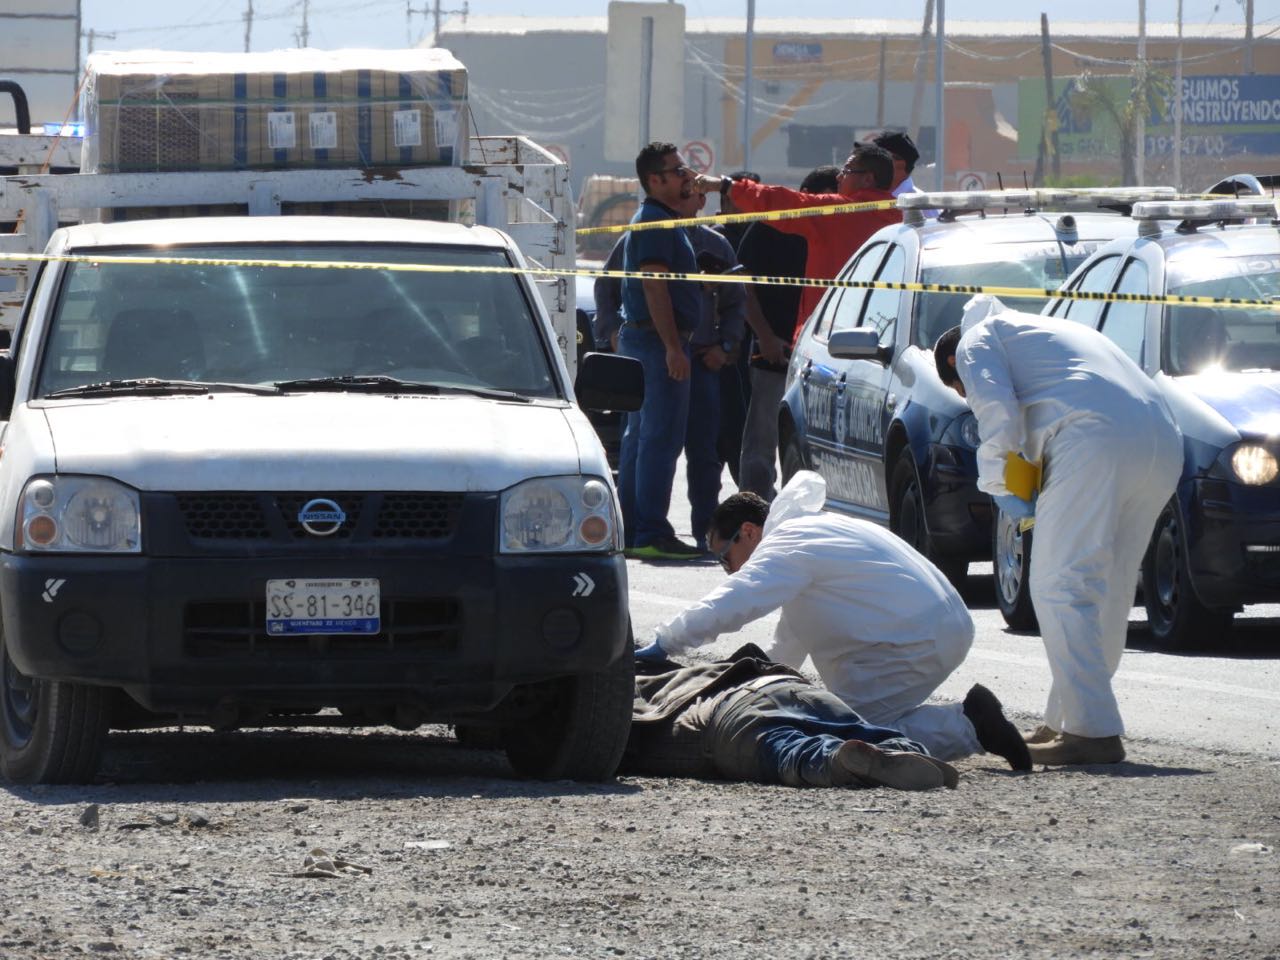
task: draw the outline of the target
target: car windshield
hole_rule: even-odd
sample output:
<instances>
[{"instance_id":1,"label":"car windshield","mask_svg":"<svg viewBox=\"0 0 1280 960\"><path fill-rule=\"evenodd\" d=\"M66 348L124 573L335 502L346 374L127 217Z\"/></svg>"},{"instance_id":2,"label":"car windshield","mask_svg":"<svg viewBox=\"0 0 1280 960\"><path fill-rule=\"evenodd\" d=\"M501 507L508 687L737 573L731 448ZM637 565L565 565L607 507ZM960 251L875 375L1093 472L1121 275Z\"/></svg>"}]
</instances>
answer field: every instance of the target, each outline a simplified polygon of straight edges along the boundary
<instances>
[{"instance_id":1,"label":"car windshield","mask_svg":"<svg viewBox=\"0 0 1280 960\"><path fill-rule=\"evenodd\" d=\"M1174 376L1213 371L1280 370L1280 255L1190 258L1170 263L1166 292L1177 295L1276 301L1277 307L1249 309L1207 306L1167 306L1164 328L1163 370Z\"/></svg>"},{"instance_id":2,"label":"car windshield","mask_svg":"<svg viewBox=\"0 0 1280 960\"><path fill-rule=\"evenodd\" d=\"M515 275L252 265L92 263L69 263L45 346L35 395L42 396L91 384L147 380L231 384L257 384L353 377L498 391L533 397L558 396L550 358L535 315ZM350 262L495 267L511 266L502 250L404 244L295 244L110 249L97 252L115 257L180 256L184 258Z\"/></svg>"},{"instance_id":3,"label":"car windshield","mask_svg":"<svg viewBox=\"0 0 1280 960\"><path fill-rule=\"evenodd\" d=\"M1097 247L1096 243L1078 242L1069 246L1055 242L986 245L976 250L958 252L955 248L925 252L919 281L926 284L955 284L1045 289L1056 289L1066 278ZM941 334L961 321L964 305L973 295L926 293L915 297L915 345L924 348L931 348ZM1038 314L1046 301L1042 298L1000 296L1000 300L1011 309Z\"/></svg>"}]
</instances>

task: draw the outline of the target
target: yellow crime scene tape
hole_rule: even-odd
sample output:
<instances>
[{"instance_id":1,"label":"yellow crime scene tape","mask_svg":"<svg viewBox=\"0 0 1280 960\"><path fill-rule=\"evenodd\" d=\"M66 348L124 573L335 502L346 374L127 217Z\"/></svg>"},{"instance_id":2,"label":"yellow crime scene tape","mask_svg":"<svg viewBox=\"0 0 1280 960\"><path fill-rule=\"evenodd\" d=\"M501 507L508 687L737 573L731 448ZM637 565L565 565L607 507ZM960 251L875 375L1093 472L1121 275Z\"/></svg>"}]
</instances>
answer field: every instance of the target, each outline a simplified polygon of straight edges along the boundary
<instances>
[{"instance_id":1,"label":"yellow crime scene tape","mask_svg":"<svg viewBox=\"0 0 1280 960\"><path fill-rule=\"evenodd\" d=\"M1228 307L1240 309L1266 309L1280 312L1280 299L1275 300L1081 291L1062 291L1051 288L1041 288L909 282L848 280L777 276L752 276L679 272L640 272L591 268L512 267L471 265L385 263L381 262L183 257L168 256L64 255L0 253L0 262L52 262L139 265L179 265L297 269L364 270L413 273L457 273L531 276L540 278L581 277L775 285L801 287L826 287L959 295L989 295L1001 297Z\"/></svg>"},{"instance_id":2,"label":"yellow crime scene tape","mask_svg":"<svg viewBox=\"0 0 1280 960\"><path fill-rule=\"evenodd\" d=\"M708 216L649 221L608 226L577 228L574 235L579 236L621 233L704 225L784 221L822 215L853 213L898 208L897 200L892 199L789 209L785 210L713 215Z\"/></svg>"}]
</instances>

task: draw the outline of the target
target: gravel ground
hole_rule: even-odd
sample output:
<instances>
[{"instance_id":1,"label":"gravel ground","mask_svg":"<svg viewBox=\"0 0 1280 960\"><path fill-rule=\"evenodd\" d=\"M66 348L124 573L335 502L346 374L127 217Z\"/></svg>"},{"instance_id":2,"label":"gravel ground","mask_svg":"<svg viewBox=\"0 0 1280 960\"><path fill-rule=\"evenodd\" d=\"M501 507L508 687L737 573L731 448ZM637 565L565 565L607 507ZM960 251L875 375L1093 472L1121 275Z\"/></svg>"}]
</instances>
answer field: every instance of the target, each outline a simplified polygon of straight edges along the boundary
<instances>
[{"instance_id":1,"label":"gravel ground","mask_svg":"<svg viewBox=\"0 0 1280 960\"><path fill-rule=\"evenodd\" d=\"M1280 764L1263 758L1208 753L1160 743L1129 742L1129 764L1015 775L980 757L961 762L961 789L918 794L873 790L793 790L780 787L624 777L605 786L517 781L497 753L460 748L440 727L424 733L311 731L226 734L168 731L113 735L99 784L88 787L0 788L1 958L284 958L562 957L979 958L1092 956L1105 957L1280 958Z\"/></svg>"}]
</instances>

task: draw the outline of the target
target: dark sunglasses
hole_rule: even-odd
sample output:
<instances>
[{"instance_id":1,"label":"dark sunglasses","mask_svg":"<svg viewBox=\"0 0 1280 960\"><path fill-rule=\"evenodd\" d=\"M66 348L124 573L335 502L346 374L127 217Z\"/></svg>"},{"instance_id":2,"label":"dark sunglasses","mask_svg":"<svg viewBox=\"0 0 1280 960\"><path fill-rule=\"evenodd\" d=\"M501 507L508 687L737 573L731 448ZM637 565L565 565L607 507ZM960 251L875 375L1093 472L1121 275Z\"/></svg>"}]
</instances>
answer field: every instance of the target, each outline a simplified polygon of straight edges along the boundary
<instances>
[{"instance_id":1,"label":"dark sunglasses","mask_svg":"<svg viewBox=\"0 0 1280 960\"><path fill-rule=\"evenodd\" d=\"M732 536L724 545L720 550L714 552L715 557L723 569L727 572L729 571L729 563L727 555L733 545L739 541L742 531L740 526Z\"/></svg>"},{"instance_id":2,"label":"dark sunglasses","mask_svg":"<svg viewBox=\"0 0 1280 960\"><path fill-rule=\"evenodd\" d=\"M689 167L683 164L682 164L669 168L663 168L655 172L660 175L664 175L669 173L673 173L683 177L686 173L690 173L691 171Z\"/></svg>"}]
</instances>

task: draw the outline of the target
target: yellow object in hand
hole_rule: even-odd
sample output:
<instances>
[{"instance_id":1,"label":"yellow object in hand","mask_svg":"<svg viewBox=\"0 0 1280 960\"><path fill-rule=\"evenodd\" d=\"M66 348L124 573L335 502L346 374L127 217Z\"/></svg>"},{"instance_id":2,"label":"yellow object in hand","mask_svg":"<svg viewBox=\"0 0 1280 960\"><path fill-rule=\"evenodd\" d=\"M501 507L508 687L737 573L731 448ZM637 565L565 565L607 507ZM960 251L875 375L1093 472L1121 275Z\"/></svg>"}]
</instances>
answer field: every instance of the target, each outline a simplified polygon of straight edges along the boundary
<instances>
[{"instance_id":1,"label":"yellow object in hand","mask_svg":"<svg viewBox=\"0 0 1280 960\"><path fill-rule=\"evenodd\" d=\"M1011 452L1006 455L1006 463L1004 479L1006 487L1010 493L1030 503L1041 487L1042 471L1040 463L1028 461L1017 452Z\"/></svg>"}]
</instances>

